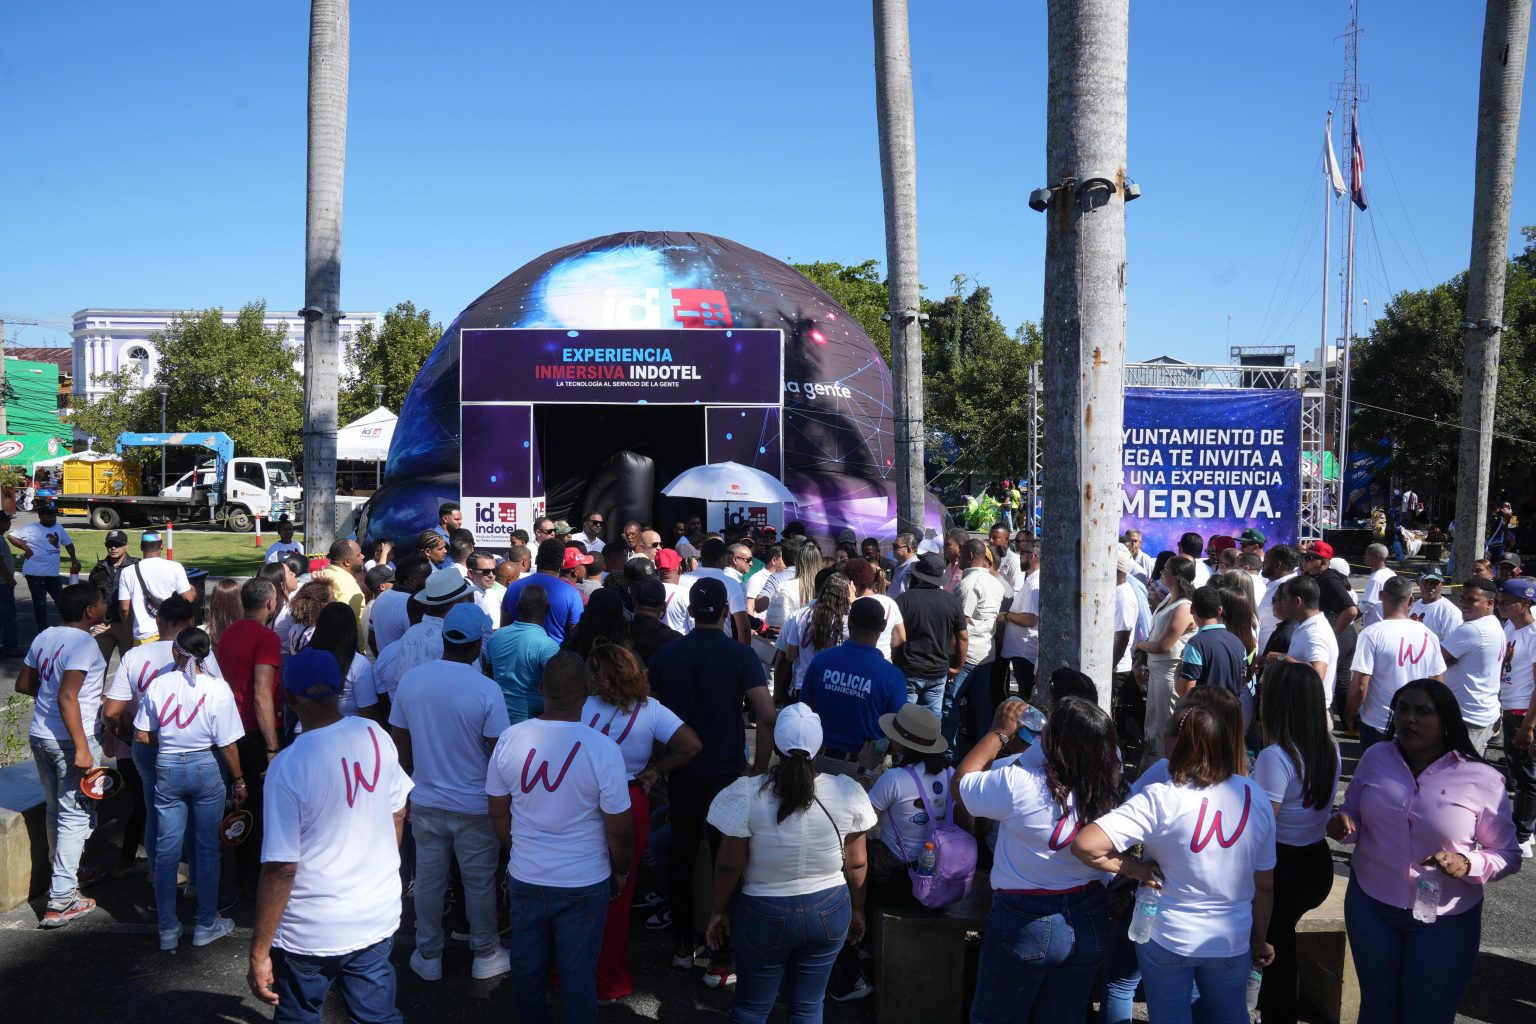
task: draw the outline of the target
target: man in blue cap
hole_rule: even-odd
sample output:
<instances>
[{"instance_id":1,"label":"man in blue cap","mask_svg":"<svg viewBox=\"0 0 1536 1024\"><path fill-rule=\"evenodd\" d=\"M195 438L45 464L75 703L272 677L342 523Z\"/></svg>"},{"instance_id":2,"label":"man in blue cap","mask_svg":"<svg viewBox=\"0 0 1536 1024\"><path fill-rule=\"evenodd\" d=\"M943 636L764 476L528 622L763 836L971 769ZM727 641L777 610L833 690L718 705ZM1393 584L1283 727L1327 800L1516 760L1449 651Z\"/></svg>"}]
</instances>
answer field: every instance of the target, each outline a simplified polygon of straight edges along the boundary
<instances>
[{"instance_id":1,"label":"man in blue cap","mask_svg":"<svg viewBox=\"0 0 1536 1024\"><path fill-rule=\"evenodd\" d=\"M308 647L287 660L281 677L287 705L304 727L301 734L270 762L265 785L265 823L261 853L263 862L248 973L248 987L263 1002L279 1007L278 1020L320 1023L327 992L339 980L352 1019L395 1023L403 1019L395 1005L396 977L388 956L400 923L401 895L399 847L412 782L400 766L395 745L385 729L367 718L343 716L337 706L344 679L331 653Z\"/></svg>"},{"instance_id":2,"label":"man in blue cap","mask_svg":"<svg viewBox=\"0 0 1536 1024\"><path fill-rule=\"evenodd\" d=\"M442 621L443 656L408 670L401 678L389 716L402 767L412 776L411 815L416 854L415 895L417 947L409 959L412 970L427 982L442 979L443 913L451 860L457 859L463 880L462 891L474 955L472 977L481 981L510 971L510 962L497 934L497 868L500 845L487 813L485 788L490 750L510 723L500 687L478 669L482 641L491 621L476 603L455 604Z\"/></svg>"}]
</instances>

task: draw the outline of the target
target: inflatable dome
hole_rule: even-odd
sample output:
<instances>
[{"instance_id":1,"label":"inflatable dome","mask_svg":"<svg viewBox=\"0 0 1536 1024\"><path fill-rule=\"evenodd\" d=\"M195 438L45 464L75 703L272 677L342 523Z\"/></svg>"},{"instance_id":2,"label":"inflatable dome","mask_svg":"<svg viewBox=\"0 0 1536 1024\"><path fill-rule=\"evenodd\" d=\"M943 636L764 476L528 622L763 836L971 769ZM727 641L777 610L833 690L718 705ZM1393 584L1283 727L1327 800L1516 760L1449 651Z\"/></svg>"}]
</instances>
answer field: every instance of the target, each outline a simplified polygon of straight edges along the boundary
<instances>
[{"instance_id":1,"label":"inflatable dome","mask_svg":"<svg viewBox=\"0 0 1536 1024\"><path fill-rule=\"evenodd\" d=\"M782 452L783 480L801 501L785 509L786 521L801 521L812 534L834 535L844 529L888 540L894 534L896 515L891 381L888 368L864 330L823 291L785 263L723 238L697 233L639 232L605 236L560 248L531 261L485 292L455 319L423 366L400 411L382 486L370 502L369 535L405 543L435 524L438 503L460 499L460 331L486 328L676 329L702 326L779 329L784 337ZM635 452L655 465L645 484L658 488L684 467L702 462L703 442L682 421L661 419L637 429L634 421L606 418L613 406L559 406L536 429L549 516L576 523L593 494L591 480L616 456ZM931 495L927 497L928 526L942 527L943 509ZM779 475L778 457L766 447L754 449L773 461L760 467ZM661 511L655 524L666 533Z\"/></svg>"}]
</instances>

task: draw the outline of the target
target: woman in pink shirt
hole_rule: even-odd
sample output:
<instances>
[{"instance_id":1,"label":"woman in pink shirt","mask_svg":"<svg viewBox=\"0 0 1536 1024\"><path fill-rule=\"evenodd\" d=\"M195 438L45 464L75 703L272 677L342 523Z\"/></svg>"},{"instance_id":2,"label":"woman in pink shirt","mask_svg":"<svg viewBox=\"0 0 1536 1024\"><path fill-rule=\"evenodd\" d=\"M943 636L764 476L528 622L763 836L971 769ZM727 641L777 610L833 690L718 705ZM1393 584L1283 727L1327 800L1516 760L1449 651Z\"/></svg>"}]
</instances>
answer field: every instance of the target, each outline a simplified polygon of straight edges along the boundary
<instances>
[{"instance_id":1,"label":"woman in pink shirt","mask_svg":"<svg viewBox=\"0 0 1536 1024\"><path fill-rule=\"evenodd\" d=\"M1520 863L1510 805L1502 776L1476 754L1454 694L1438 680L1422 679L1403 686L1393 697L1387 742L1376 744L1362 756L1339 811L1332 817L1327 830L1336 841L1356 843L1345 909L1347 930L1361 991L1360 1024L1400 1024L1452 1022L1479 953L1483 885L1518 870Z\"/></svg>"}]
</instances>

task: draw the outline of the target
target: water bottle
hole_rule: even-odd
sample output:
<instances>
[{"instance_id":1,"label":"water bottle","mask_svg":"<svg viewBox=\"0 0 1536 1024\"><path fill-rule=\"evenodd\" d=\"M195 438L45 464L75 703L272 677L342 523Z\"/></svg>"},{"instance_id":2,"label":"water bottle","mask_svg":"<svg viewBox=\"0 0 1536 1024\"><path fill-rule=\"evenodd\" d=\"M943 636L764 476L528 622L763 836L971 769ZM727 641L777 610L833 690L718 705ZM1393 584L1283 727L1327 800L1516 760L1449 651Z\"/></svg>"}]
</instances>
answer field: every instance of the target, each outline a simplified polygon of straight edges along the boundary
<instances>
[{"instance_id":1,"label":"water bottle","mask_svg":"<svg viewBox=\"0 0 1536 1024\"><path fill-rule=\"evenodd\" d=\"M1417 880L1412 915L1415 920L1425 923L1434 923L1438 915L1438 906L1441 901L1443 886L1439 873L1434 867L1426 867Z\"/></svg>"},{"instance_id":2,"label":"water bottle","mask_svg":"<svg viewBox=\"0 0 1536 1024\"><path fill-rule=\"evenodd\" d=\"M1247 1008L1250 1014L1254 1013L1258 1008L1262 979L1262 972L1260 968L1254 966L1249 973L1247 984Z\"/></svg>"},{"instance_id":3,"label":"water bottle","mask_svg":"<svg viewBox=\"0 0 1536 1024\"><path fill-rule=\"evenodd\" d=\"M1131 922L1129 927L1128 936L1133 942L1140 944L1150 940L1154 922L1159 912L1162 895L1161 889L1148 885L1142 885L1138 890Z\"/></svg>"},{"instance_id":4,"label":"water bottle","mask_svg":"<svg viewBox=\"0 0 1536 1024\"><path fill-rule=\"evenodd\" d=\"M1030 745L1035 744L1044 728L1046 720L1045 715L1036 707L1029 705L1019 720L1019 737Z\"/></svg>"},{"instance_id":5,"label":"water bottle","mask_svg":"<svg viewBox=\"0 0 1536 1024\"><path fill-rule=\"evenodd\" d=\"M936 850L932 841L927 841L920 852L917 862L917 875L922 876L932 876L936 865Z\"/></svg>"}]
</instances>

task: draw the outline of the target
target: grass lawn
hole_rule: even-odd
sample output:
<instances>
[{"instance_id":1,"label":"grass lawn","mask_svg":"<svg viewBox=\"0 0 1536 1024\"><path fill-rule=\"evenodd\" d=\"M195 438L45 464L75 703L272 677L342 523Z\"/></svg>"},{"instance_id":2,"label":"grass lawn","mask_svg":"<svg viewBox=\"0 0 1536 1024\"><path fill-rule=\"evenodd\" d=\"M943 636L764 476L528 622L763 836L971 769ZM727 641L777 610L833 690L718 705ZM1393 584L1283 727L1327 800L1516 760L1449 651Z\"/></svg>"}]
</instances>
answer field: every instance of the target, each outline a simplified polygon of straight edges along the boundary
<instances>
[{"instance_id":1,"label":"grass lawn","mask_svg":"<svg viewBox=\"0 0 1536 1024\"><path fill-rule=\"evenodd\" d=\"M276 531L268 530L263 533L263 548L256 547L254 533L233 534L223 530L206 530L177 528L173 531L174 557L186 567L203 569L212 577L254 575L263 563L266 547L277 540ZM84 576L105 553L105 531L77 528L67 520L63 520L74 540ZM138 555L138 537L142 529L128 530L130 553ZM63 558L61 568L68 571L67 553ZM302 542L303 534L295 534L296 538Z\"/></svg>"}]
</instances>

